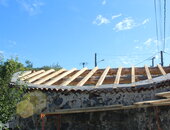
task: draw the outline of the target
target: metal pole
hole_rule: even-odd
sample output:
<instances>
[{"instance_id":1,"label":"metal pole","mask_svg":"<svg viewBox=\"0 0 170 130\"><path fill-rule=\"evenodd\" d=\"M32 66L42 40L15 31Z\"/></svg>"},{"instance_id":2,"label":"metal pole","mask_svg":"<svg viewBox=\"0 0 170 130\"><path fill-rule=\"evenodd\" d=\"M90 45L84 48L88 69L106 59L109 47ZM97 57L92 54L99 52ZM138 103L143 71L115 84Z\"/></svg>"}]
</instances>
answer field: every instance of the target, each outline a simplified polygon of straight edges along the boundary
<instances>
[{"instance_id":1,"label":"metal pole","mask_svg":"<svg viewBox=\"0 0 170 130\"><path fill-rule=\"evenodd\" d=\"M95 53L95 68L97 65L97 53Z\"/></svg>"},{"instance_id":2,"label":"metal pole","mask_svg":"<svg viewBox=\"0 0 170 130\"><path fill-rule=\"evenodd\" d=\"M163 66L164 65L163 60L163 51L160 52L161 56L161 65Z\"/></svg>"},{"instance_id":3,"label":"metal pole","mask_svg":"<svg viewBox=\"0 0 170 130\"><path fill-rule=\"evenodd\" d=\"M152 67L154 67L154 61L155 57L153 57L152 60Z\"/></svg>"}]
</instances>

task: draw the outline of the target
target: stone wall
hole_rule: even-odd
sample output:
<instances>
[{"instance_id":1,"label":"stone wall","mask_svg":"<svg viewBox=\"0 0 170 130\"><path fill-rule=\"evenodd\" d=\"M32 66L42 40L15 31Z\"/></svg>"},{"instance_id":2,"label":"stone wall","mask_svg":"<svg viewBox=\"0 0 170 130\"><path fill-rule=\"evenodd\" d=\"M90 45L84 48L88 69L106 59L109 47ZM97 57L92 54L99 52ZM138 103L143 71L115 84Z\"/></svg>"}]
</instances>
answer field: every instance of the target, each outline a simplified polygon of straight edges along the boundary
<instances>
[{"instance_id":1,"label":"stone wall","mask_svg":"<svg viewBox=\"0 0 170 130\"><path fill-rule=\"evenodd\" d=\"M163 107L158 107L146 108L126 110L111 111L101 112L81 113L77 114L69 114L61 115L60 124L62 130L103 130L157 130L155 129L162 130L170 130L170 107L165 106ZM155 93L162 92L170 90L170 86L166 86L162 87L152 87L149 89L140 89L132 91L110 91L82 92L77 92L71 91L69 92L43 91L47 98L47 102L46 107L41 111L45 113L48 112L54 112L60 109L64 109L81 108L101 106L112 105L117 104L130 105L135 102L147 100L156 99ZM38 129L36 130L41 130L41 124L42 122L39 115L34 115L34 116L27 118L16 117L15 122L19 127L20 129L33 130ZM56 130L58 126L58 121L59 116L55 115L51 116L47 116L43 119L45 119L45 130Z\"/></svg>"}]
</instances>

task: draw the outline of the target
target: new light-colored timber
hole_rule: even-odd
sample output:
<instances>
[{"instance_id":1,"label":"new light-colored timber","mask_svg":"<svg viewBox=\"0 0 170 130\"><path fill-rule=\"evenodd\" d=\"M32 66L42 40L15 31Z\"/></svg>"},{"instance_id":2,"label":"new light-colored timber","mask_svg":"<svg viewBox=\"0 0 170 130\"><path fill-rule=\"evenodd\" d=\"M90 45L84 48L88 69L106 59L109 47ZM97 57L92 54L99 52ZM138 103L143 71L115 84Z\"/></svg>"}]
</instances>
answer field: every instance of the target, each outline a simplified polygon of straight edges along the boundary
<instances>
[{"instance_id":1,"label":"new light-colored timber","mask_svg":"<svg viewBox=\"0 0 170 130\"><path fill-rule=\"evenodd\" d=\"M83 86L90 77L97 71L98 67L94 67L96 68L92 68L94 69L92 70L79 82L76 86Z\"/></svg>"},{"instance_id":2,"label":"new light-colored timber","mask_svg":"<svg viewBox=\"0 0 170 130\"><path fill-rule=\"evenodd\" d=\"M159 63L158 65L157 65L159 69L162 74L162 75L166 75L166 73L163 68Z\"/></svg>"},{"instance_id":3,"label":"new light-colored timber","mask_svg":"<svg viewBox=\"0 0 170 130\"><path fill-rule=\"evenodd\" d=\"M119 84L120 79L121 75L122 67L119 67L117 72L114 84Z\"/></svg>"},{"instance_id":4,"label":"new light-colored timber","mask_svg":"<svg viewBox=\"0 0 170 130\"><path fill-rule=\"evenodd\" d=\"M133 104L135 105L148 104L146 103L151 104L160 103L165 102L169 102L170 100L170 99L162 99L158 100L154 100L148 101L137 102Z\"/></svg>"},{"instance_id":5,"label":"new light-colored timber","mask_svg":"<svg viewBox=\"0 0 170 130\"><path fill-rule=\"evenodd\" d=\"M20 78L25 76L33 72L31 71L28 71L24 72L19 76Z\"/></svg>"},{"instance_id":6,"label":"new light-colored timber","mask_svg":"<svg viewBox=\"0 0 170 130\"><path fill-rule=\"evenodd\" d=\"M116 105L105 106L93 107L80 108L68 109L61 109L57 110L54 112L43 113L43 114L48 115L63 114L79 113L95 112L105 111L109 111L124 110L132 109L141 108L153 107L160 106L169 106L170 104L170 102L164 102L162 103L149 104L137 105L128 105L130 106Z\"/></svg>"},{"instance_id":7,"label":"new light-colored timber","mask_svg":"<svg viewBox=\"0 0 170 130\"><path fill-rule=\"evenodd\" d=\"M166 92L157 93L156 96L165 97L169 98L170 96L170 91Z\"/></svg>"},{"instance_id":8,"label":"new light-colored timber","mask_svg":"<svg viewBox=\"0 0 170 130\"><path fill-rule=\"evenodd\" d=\"M79 76L85 71L89 68L84 68L82 69L75 74L71 77L66 80L66 81L59 85L62 86L66 86Z\"/></svg>"},{"instance_id":9,"label":"new light-colored timber","mask_svg":"<svg viewBox=\"0 0 170 130\"><path fill-rule=\"evenodd\" d=\"M151 74L147 65L145 65L145 68L146 74L149 80L152 79L152 78Z\"/></svg>"},{"instance_id":10,"label":"new light-colored timber","mask_svg":"<svg viewBox=\"0 0 170 130\"><path fill-rule=\"evenodd\" d=\"M135 81L135 68L136 67L132 66L131 71L131 83L134 83Z\"/></svg>"},{"instance_id":11,"label":"new light-colored timber","mask_svg":"<svg viewBox=\"0 0 170 130\"><path fill-rule=\"evenodd\" d=\"M102 85L103 82L107 74L110 69L110 67L107 67L102 74L96 85L96 87Z\"/></svg>"},{"instance_id":12,"label":"new light-colored timber","mask_svg":"<svg viewBox=\"0 0 170 130\"><path fill-rule=\"evenodd\" d=\"M21 80L25 80L30 78L41 73L45 72L45 70L40 70L36 72L34 72L21 78Z\"/></svg>"},{"instance_id":13,"label":"new light-colored timber","mask_svg":"<svg viewBox=\"0 0 170 130\"><path fill-rule=\"evenodd\" d=\"M47 85L51 85L56 82L63 78L69 74L75 71L76 70L78 69L74 68L60 75L49 81L44 84Z\"/></svg>"},{"instance_id":14,"label":"new light-colored timber","mask_svg":"<svg viewBox=\"0 0 170 130\"><path fill-rule=\"evenodd\" d=\"M65 69L61 69L57 71L39 80L33 83L38 85L56 76L65 71L67 70Z\"/></svg>"},{"instance_id":15,"label":"new light-colored timber","mask_svg":"<svg viewBox=\"0 0 170 130\"><path fill-rule=\"evenodd\" d=\"M29 79L28 82L30 82L30 83L48 74L55 71L54 69L52 69L45 71L45 72L38 75L34 77Z\"/></svg>"}]
</instances>

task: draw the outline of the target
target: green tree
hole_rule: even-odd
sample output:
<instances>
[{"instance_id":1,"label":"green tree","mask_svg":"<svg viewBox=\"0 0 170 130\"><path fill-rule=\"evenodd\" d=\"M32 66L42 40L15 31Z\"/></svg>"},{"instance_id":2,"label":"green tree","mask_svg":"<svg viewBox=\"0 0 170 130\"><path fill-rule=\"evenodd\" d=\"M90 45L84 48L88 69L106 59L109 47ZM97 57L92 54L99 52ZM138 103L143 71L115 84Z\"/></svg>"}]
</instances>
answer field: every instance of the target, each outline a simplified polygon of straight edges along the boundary
<instances>
[{"instance_id":1,"label":"green tree","mask_svg":"<svg viewBox=\"0 0 170 130\"><path fill-rule=\"evenodd\" d=\"M10 120L13 115L15 114L16 110L16 105L21 99L22 95L24 91L24 87L16 84L13 86L10 85L11 80L12 76L15 72L21 71L25 69L23 65L16 60L18 59L10 59L8 60L4 61L6 62L1 61L0 68L0 122L5 123Z\"/></svg>"},{"instance_id":2,"label":"green tree","mask_svg":"<svg viewBox=\"0 0 170 130\"><path fill-rule=\"evenodd\" d=\"M31 61L27 60L25 61L26 67L26 68L31 69L33 68L33 63Z\"/></svg>"}]
</instances>

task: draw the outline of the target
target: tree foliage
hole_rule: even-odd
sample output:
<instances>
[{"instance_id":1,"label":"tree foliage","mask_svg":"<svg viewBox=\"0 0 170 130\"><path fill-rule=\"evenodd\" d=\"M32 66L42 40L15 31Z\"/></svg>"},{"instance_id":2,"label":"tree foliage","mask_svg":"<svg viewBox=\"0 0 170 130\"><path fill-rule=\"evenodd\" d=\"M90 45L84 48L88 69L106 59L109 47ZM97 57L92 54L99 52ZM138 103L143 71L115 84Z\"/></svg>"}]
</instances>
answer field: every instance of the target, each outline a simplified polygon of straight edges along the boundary
<instances>
[{"instance_id":1,"label":"tree foliage","mask_svg":"<svg viewBox=\"0 0 170 130\"><path fill-rule=\"evenodd\" d=\"M23 65L17 61L17 59L12 59L5 61L1 61L0 68L0 121L3 123L5 123L15 114L16 110L16 104L21 100L21 96L24 90L23 86L16 85L11 87L10 84L12 76L15 72L21 71L25 69Z\"/></svg>"}]
</instances>

